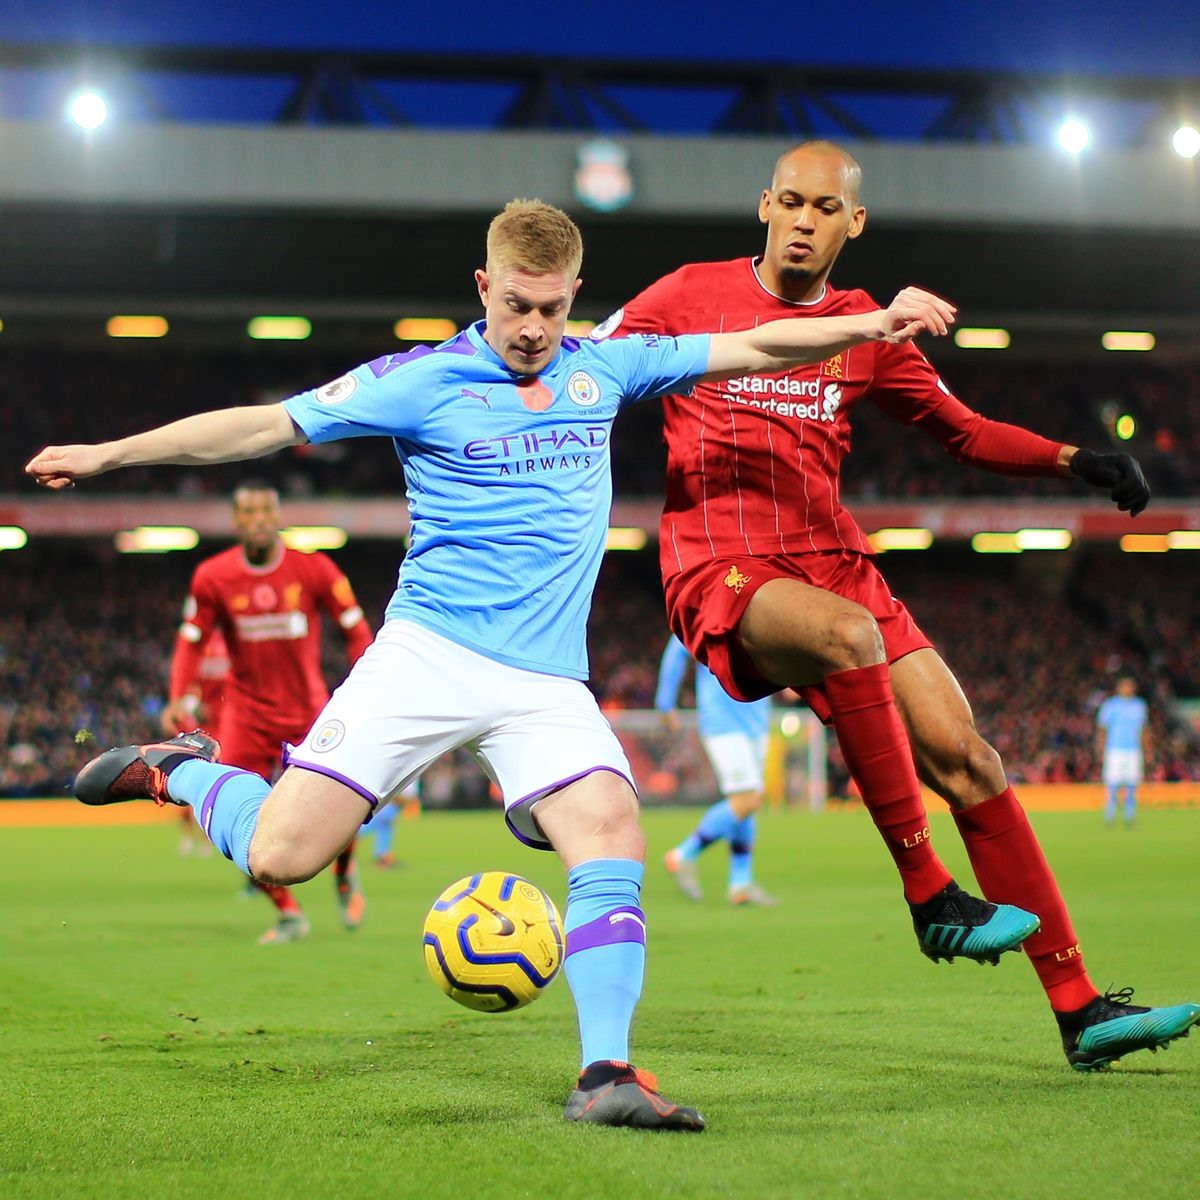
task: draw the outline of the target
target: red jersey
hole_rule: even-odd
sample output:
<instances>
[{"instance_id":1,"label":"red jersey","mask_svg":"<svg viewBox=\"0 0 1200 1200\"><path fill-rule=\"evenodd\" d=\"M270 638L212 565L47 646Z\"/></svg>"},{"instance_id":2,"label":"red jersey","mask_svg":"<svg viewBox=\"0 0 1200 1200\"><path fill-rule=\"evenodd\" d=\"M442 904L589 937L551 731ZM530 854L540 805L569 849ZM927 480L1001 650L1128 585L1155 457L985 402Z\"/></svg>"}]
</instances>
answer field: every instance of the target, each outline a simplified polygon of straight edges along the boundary
<instances>
[{"instance_id":1,"label":"red jersey","mask_svg":"<svg viewBox=\"0 0 1200 1200\"><path fill-rule=\"evenodd\" d=\"M223 634L231 668L225 684L226 715L235 710L239 722L253 729L266 730L310 723L329 697L320 666L321 610L334 617L346 636L349 660L354 663L373 638L347 578L326 554L293 551L280 543L279 551L263 566L250 565L240 544L201 562L194 574L176 644L171 673L171 699L179 697L199 676L203 650L216 633Z\"/></svg>"},{"instance_id":2,"label":"red jersey","mask_svg":"<svg viewBox=\"0 0 1200 1200\"><path fill-rule=\"evenodd\" d=\"M664 396L665 437L668 448L666 495L660 531L660 553L664 577L724 555L786 555L825 551L871 552L866 536L840 502L839 468L851 445L850 411L865 397L896 418L933 436L958 460L1010 475L1056 475L1059 444L1012 426L989 420L957 401L916 346L872 342L850 348L821 363L697 385L691 395ZM599 328L599 334L737 332L780 318L832 316L873 311L880 307L864 292L827 289L819 300L807 303L788 302L766 290L751 258L686 266L654 283Z\"/></svg>"}]
</instances>

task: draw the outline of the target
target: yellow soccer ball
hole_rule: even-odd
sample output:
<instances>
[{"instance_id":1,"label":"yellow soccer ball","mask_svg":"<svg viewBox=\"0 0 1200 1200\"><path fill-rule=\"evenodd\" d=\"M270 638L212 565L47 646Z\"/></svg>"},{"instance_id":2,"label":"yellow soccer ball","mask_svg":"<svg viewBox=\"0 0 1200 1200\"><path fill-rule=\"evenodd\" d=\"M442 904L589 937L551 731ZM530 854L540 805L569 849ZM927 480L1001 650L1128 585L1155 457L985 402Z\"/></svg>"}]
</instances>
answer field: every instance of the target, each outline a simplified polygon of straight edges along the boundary
<instances>
[{"instance_id":1,"label":"yellow soccer ball","mask_svg":"<svg viewBox=\"0 0 1200 1200\"><path fill-rule=\"evenodd\" d=\"M488 870L457 881L441 893L426 917L423 932L423 950L427 969L437 985L456 1002L479 1012L502 1012L520 1008L534 1001L558 974L566 951L562 922L554 903L541 889L517 874Z\"/></svg>"}]
</instances>

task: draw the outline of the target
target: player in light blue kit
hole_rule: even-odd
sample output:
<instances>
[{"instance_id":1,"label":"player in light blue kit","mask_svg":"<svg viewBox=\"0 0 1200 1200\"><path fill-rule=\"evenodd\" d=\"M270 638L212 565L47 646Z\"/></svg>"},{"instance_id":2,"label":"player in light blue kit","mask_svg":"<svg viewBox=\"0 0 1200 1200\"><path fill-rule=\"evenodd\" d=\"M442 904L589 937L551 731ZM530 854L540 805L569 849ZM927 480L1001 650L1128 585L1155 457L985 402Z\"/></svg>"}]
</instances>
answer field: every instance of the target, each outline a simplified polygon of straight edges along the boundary
<instances>
[{"instance_id":1,"label":"player in light blue kit","mask_svg":"<svg viewBox=\"0 0 1200 1200\"><path fill-rule=\"evenodd\" d=\"M1116 692L1101 703L1097 713L1096 749L1102 760L1102 779L1108 793L1103 817L1109 826L1115 823L1121 790L1125 792L1124 817L1125 825L1132 825L1135 817L1138 787L1144 779L1145 763L1149 749L1148 708L1145 700L1138 696L1136 682L1130 677L1122 677L1117 681Z\"/></svg>"},{"instance_id":2,"label":"player in light blue kit","mask_svg":"<svg viewBox=\"0 0 1200 1200\"><path fill-rule=\"evenodd\" d=\"M747 703L732 699L705 665L695 661L695 688L699 733L723 798L705 812L696 829L678 846L668 851L663 862L685 895L699 902L703 897L696 864L700 854L712 844L727 839L731 851L727 899L734 905L772 905L777 902L753 880L753 848L755 840L755 815L763 801L771 698L767 697ZM673 733L679 729L678 698L688 668L694 661L678 638L671 635L661 660L654 704Z\"/></svg>"},{"instance_id":3,"label":"player in light blue kit","mask_svg":"<svg viewBox=\"0 0 1200 1200\"><path fill-rule=\"evenodd\" d=\"M373 811L449 749L468 748L500 788L510 828L523 842L556 851L568 872L566 974L578 1012L584 1069L566 1107L567 1119L657 1129L702 1130L700 1113L662 1098L653 1077L628 1064L629 1029L644 977L645 919L639 902L646 850L629 763L587 688L586 627L593 588L604 551L611 495L609 440L611 422L625 403L691 387L698 380L777 370L871 340L906 341L924 331L942 335L954 316L951 305L917 289L904 289L887 310L825 319L786 319L743 332L580 342L563 337L583 258L579 231L564 213L538 201L513 201L489 226L486 267L475 274L486 318L443 345L378 358L321 387L284 401L199 414L145 433L103 444L46 447L25 468L41 485L57 489L116 467L162 463L203 464L253 458L295 445L366 436L392 437L404 471L412 520L411 542L381 631L322 712L274 788L255 775L214 763L215 741L199 732L154 745L115 748L90 761L76 778L75 793L83 803L104 804L141 797L192 806L214 845L254 877L280 883L305 881L327 866Z\"/></svg>"}]
</instances>

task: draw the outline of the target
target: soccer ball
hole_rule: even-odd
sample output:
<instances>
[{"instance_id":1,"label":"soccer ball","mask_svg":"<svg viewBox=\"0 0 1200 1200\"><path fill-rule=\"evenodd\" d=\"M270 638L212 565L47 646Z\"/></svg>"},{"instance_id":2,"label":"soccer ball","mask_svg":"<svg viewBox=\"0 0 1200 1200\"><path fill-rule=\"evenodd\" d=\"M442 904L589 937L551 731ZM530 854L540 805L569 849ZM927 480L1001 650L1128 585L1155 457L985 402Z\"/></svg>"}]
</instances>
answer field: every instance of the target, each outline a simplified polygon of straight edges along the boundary
<instances>
[{"instance_id":1,"label":"soccer ball","mask_svg":"<svg viewBox=\"0 0 1200 1200\"><path fill-rule=\"evenodd\" d=\"M556 976L564 958L565 942L561 919L551 899L530 881L509 872L487 871L459 880L441 893L424 921L423 947L426 966L433 980L452 1000L480 1012L501 1012L520 1008L534 1001Z\"/></svg>"}]
</instances>

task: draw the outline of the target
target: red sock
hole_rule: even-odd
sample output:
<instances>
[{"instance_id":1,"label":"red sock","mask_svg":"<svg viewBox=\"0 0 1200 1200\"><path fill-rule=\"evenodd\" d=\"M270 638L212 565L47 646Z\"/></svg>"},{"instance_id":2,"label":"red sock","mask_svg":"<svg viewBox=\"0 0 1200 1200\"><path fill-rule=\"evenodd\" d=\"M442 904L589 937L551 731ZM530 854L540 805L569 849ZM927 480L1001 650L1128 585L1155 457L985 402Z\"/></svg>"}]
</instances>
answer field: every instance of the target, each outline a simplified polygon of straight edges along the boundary
<instances>
[{"instance_id":1,"label":"red sock","mask_svg":"<svg viewBox=\"0 0 1200 1200\"><path fill-rule=\"evenodd\" d=\"M337 857L334 864L335 877L340 887L348 882L354 863L354 850L357 839L353 839L348 845Z\"/></svg>"},{"instance_id":2,"label":"red sock","mask_svg":"<svg viewBox=\"0 0 1200 1200\"><path fill-rule=\"evenodd\" d=\"M895 707L887 663L834 673L824 679L824 692L830 706L832 722L846 763L861 793L865 805L899 868L907 901L922 904L952 882L952 876L935 854L930 841L930 829L906 733Z\"/></svg>"},{"instance_id":3,"label":"red sock","mask_svg":"<svg viewBox=\"0 0 1200 1200\"><path fill-rule=\"evenodd\" d=\"M1054 1010L1071 1011L1085 1005L1098 994L1087 975L1082 955L1064 900L1025 813L1011 788L977 805L953 814L964 842L975 875L985 897L993 903L1011 903L1040 916L1041 929L1024 942L1024 947Z\"/></svg>"},{"instance_id":4,"label":"red sock","mask_svg":"<svg viewBox=\"0 0 1200 1200\"><path fill-rule=\"evenodd\" d=\"M258 880L253 880L254 886L267 895L281 915L288 915L302 912L302 908L289 888L283 885L276 885L268 884Z\"/></svg>"}]
</instances>

